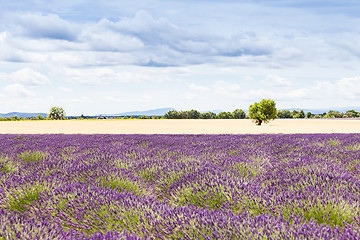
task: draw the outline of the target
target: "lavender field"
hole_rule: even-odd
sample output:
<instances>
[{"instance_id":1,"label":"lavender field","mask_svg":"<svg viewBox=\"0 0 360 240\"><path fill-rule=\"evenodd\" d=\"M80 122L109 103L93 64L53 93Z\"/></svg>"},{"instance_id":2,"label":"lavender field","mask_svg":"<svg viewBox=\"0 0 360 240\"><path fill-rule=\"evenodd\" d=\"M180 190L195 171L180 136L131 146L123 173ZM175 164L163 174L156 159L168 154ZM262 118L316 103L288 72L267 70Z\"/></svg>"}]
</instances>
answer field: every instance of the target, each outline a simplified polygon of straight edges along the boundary
<instances>
[{"instance_id":1,"label":"lavender field","mask_svg":"<svg viewBox=\"0 0 360 240\"><path fill-rule=\"evenodd\" d=\"M12 135L2 134L0 138L0 239L360 239L360 134L215 135Z\"/></svg>"}]
</instances>

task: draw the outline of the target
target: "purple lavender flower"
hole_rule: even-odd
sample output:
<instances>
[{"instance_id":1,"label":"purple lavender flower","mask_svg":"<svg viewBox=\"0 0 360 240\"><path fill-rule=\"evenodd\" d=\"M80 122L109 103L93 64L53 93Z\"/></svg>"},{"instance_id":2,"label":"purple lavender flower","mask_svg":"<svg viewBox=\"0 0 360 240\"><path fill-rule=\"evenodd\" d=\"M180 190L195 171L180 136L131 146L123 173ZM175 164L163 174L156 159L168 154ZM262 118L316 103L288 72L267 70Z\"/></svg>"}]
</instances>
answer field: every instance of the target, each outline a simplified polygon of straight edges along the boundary
<instances>
[{"instance_id":1,"label":"purple lavender flower","mask_svg":"<svg viewBox=\"0 0 360 240\"><path fill-rule=\"evenodd\" d=\"M20 136L0 134L0 239L265 239L360 239L360 134L227 135L24 135Z\"/></svg>"}]
</instances>

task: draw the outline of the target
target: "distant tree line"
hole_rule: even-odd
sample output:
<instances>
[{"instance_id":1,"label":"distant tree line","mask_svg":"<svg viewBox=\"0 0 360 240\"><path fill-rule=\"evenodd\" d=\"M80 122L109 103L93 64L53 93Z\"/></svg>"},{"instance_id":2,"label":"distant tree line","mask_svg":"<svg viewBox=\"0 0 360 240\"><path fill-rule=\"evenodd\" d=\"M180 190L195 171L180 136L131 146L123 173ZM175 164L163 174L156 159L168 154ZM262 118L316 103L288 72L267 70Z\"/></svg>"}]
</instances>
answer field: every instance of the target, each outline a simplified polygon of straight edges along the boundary
<instances>
[{"instance_id":1,"label":"distant tree line","mask_svg":"<svg viewBox=\"0 0 360 240\"><path fill-rule=\"evenodd\" d=\"M7 117L0 117L0 121L10 121L33 120L44 120L69 119L105 119L109 118L120 119L247 119L250 117L241 109L237 109L232 112L226 112L224 111L217 114L211 111L202 113L196 110L191 110L179 111L173 110L166 113L162 116L150 116L142 115L137 116L109 117L94 117L81 115L80 117L65 117L65 111L61 108L54 107L56 108L51 108L49 113L46 119L43 115L38 115L34 117L25 117L21 118L17 116ZM333 118L360 118L360 112L353 110L349 110L344 113L338 112L340 111L331 110L327 113L325 112L321 114L313 114L310 112L305 113L303 110L298 111L296 110L291 111L289 110L277 110L276 118Z\"/></svg>"},{"instance_id":2,"label":"distant tree line","mask_svg":"<svg viewBox=\"0 0 360 240\"><path fill-rule=\"evenodd\" d=\"M65 111L60 107L52 107L49 111L49 113L46 118L40 114L34 117L25 117L21 118L17 116L7 117L0 117L0 121L11 121L30 120L64 120L66 119L65 115Z\"/></svg>"},{"instance_id":3,"label":"distant tree line","mask_svg":"<svg viewBox=\"0 0 360 240\"><path fill-rule=\"evenodd\" d=\"M7 117L0 117L0 121L13 121L30 120L46 120L46 118L45 117L41 115L38 115L34 117L25 117L21 118L17 116Z\"/></svg>"},{"instance_id":4,"label":"distant tree line","mask_svg":"<svg viewBox=\"0 0 360 240\"><path fill-rule=\"evenodd\" d=\"M327 114L326 112L321 114L312 114L311 112L307 112L306 115L303 110L298 111L296 110L291 111L287 110L279 110L277 113L277 118L355 118L360 117L360 112L356 112L355 110L349 110L344 113L338 112L340 111L330 110Z\"/></svg>"},{"instance_id":5,"label":"distant tree line","mask_svg":"<svg viewBox=\"0 0 360 240\"><path fill-rule=\"evenodd\" d=\"M247 116L245 112L241 109L236 109L235 111L231 112L221 112L217 114L213 112L208 112L202 113L197 110L190 110L180 111L172 110L166 113L163 117L165 119L243 119L247 118Z\"/></svg>"}]
</instances>

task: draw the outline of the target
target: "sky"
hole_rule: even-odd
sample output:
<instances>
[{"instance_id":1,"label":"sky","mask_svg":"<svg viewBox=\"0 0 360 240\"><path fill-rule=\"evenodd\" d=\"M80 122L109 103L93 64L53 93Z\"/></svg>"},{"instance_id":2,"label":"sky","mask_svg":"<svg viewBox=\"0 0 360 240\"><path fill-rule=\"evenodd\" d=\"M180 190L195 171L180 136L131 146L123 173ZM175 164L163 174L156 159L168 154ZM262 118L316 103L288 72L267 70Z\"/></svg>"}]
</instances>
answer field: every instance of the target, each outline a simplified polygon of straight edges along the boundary
<instances>
[{"instance_id":1,"label":"sky","mask_svg":"<svg viewBox=\"0 0 360 240\"><path fill-rule=\"evenodd\" d=\"M294 108L311 109L360 106L360 1L356 0L291 0L222 0L134 0L130 1L96 0L0 0L0 113L15 112L48 112L52 106L62 107L68 115L94 115L172 107L178 110L195 109L201 111L215 110L232 111L239 108L246 110L250 105L263 99L273 99L278 109Z\"/></svg>"}]
</instances>

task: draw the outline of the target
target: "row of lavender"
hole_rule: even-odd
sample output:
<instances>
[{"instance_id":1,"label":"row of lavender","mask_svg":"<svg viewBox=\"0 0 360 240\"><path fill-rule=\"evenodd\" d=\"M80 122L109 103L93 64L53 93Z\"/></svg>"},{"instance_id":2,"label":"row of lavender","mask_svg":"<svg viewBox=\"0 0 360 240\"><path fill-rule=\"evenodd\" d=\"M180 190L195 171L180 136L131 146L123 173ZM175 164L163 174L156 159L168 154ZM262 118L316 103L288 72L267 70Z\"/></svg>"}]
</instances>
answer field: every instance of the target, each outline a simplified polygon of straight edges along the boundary
<instances>
[{"instance_id":1,"label":"row of lavender","mask_svg":"<svg viewBox=\"0 0 360 240\"><path fill-rule=\"evenodd\" d=\"M360 134L303 134L299 135L22 135L0 135L0 239L178 239L312 239L360 239Z\"/></svg>"}]
</instances>

